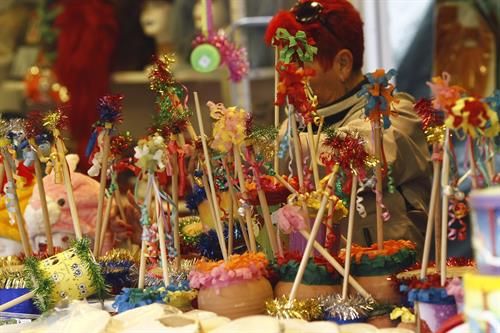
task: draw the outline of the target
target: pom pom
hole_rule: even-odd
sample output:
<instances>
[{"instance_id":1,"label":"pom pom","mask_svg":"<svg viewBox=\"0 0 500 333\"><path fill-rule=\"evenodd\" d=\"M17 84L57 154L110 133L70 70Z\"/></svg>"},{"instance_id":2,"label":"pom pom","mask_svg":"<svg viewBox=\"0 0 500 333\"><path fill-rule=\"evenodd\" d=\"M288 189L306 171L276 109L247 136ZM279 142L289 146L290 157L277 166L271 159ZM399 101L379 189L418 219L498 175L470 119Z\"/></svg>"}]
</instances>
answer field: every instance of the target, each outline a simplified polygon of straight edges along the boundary
<instances>
[{"instance_id":1,"label":"pom pom","mask_svg":"<svg viewBox=\"0 0 500 333\"><path fill-rule=\"evenodd\" d=\"M358 133L352 132L337 131L333 128L330 128L325 131L326 137L323 141L323 146L327 149L320 154L320 158L323 164L330 167L338 163L342 169L347 171L350 170L354 171L360 174L360 178L363 179L366 174L367 161L369 160L369 155L366 151L365 146L366 142Z\"/></svg>"},{"instance_id":2,"label":"pom pom","mask_svg":"<svg viewBox=\"0 0 500 333\"><path fill-rule=\"evenodd\" d=\"M137 267L133 258L127 250L123 249L113 249L104 256L100 257L98 261L101 267L101 271L104 277L107 286L111 287L110 294L118 294L124 288L129 288L137 284L138 274Z\"/></svg>"},{"instance_id":3,"label":"pom pom","mask_svg":"<svg viewBox=\"0 0 500 333\"><path fill-rule=\"evenodd\" d=\"M202 256L212 260L218 260L222 259L222 254L219 245L216 231L212 229L207 232L200 234L197 248L201 255ZM235 245L233 249L233 253L242 253L247 249L243 243L243 238L240 227L235 223L233 230L234 234L233 239ZM227 242L228 234L228 227L226 224L224 227L224 238Z\"/></svg>"},{"instance_id":4,"label":"pom pom","mask_svg":"<svg viewBox=\"0 0 500 333\"><path fill-rule=\"evenodd\" d=\"M123 95L119 94L115 94L111 95L106 95L100 98L98 102L97 108L99 116L98 124L101 126L110 126L118 124L122 122L122 105Z\"/></svg>"},{"instance_id":5,"label":"pom pom","mask_svg":"<svg viewBox=\"0 0 500 333\"><path fill-rule=\"evenodd\" d=\"M66 129L69 123L69 119L68 117L62 108L59 108L54 111L47 113L43 118L43 126L49 130L53 132L57 130L60 131Z\"/></svg>"},{"instance_id":6,"label":"pom pom","mask_svg":"<svg viewBox=\"0 0 500 333\"><path fill-rule=\"evenodd\" d=\"M457 130L461 130L472 137L476 137L479 135L483 135L487 137L495 137L499 132L500 127L497 113L492 110L485 102L473 97L466 97L456 101L454 106L451 109L445 122L446 126Z\"/></svg>"}]
</instances>

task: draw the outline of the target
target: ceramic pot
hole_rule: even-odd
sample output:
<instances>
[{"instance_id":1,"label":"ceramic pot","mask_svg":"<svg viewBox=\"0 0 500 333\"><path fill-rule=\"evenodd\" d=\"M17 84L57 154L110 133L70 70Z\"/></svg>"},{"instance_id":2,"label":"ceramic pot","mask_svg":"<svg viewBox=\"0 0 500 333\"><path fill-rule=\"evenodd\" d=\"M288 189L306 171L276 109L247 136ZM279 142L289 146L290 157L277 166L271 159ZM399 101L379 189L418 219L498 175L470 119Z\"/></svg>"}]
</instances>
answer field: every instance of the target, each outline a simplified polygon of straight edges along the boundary
<instances>
[{"instance_id":1,"label":"ceramic pot","mask_svg":"<svg viewBox=\"0 0 500 333\"><path fill-rule=\"evenodd\" d=\"M301 300L313 298L321 296L332 295L330 294L340 293L342 288L341 285L312 285L300 284L297 292L296 299ZM288 296L290 293L293 283L289 282L279 281L276 285L274 289L274 297L277 298L283 295Z\"/></svg>"},{"instance_id":2,"label":"ceramic pot","mask_svg":"<svg viewBox=\"0 0 500 333\"><path fill-rule=\"evenodd\" d=\"M356 276L355 278L363 287L366 291L372 295L374 299L380 303L385 304L401 304L401 296L394 285L389 275L381 275L379 276ZM356 291L350 287L350 293L354 294Z\"/></svg>"},{"instance_id":3,"label":"ceramic pot","mask_svg":"<svg viewBox=\"0 0 500 333\"><path fill-rule=\"evenodd\" d=\"M235 319L246 316L264 314L265 312L265 302L273 298L273 291L270 282L264 278L256 280L244 281L235 283L222 287L218 287L214 286L200 289L198 295L198 308L202 310L214 312L221 316L227 317L231 319Z\"/></svg>"}]
</instances>

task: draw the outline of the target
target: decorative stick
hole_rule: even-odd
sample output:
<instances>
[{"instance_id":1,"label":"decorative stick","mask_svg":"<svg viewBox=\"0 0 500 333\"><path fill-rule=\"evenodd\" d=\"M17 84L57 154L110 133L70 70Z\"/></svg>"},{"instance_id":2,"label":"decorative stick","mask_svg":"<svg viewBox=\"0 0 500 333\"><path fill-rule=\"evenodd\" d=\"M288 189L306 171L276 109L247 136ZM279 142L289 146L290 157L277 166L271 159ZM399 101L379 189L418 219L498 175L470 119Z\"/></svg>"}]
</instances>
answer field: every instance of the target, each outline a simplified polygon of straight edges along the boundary
<instances>
[{"instance_id":1,"label":"decorative stick","mask_svg":"<svg viewBox=\"0 0 500 333\"><path fill-rule=\"evenodd\" d=\"M288 116L291 117L292 139L292 142L294 147L295 159L297 170L300 188L301 191L304 190L304 178L303 165L302 167L303 160L300 142L297 126L295 113L292 108L287 111L292 114Z\"/></svg>"},{"instance_id":2,"label":"decorative stick","mask_svg":"<svg viewBox=\"0 0 500 333\"><path fill-rule=\"evenodd\" d=\"M358 182L358 178L357 174L353 173L352 180L351 191L349 212L348 225L347 237L345 259L345 263L344 267L345 273L343 281L342 296L344 300L347 298L348 286L348 278L347 278L350 274L351 256L354 222L356 203L357 188Z\"/></svg>"},{"instance_id":3,"label":"decorative stick","mask_svg":"<svg viewBox=\"0 0 500 333\"><path fill-rule=\"evenodd\" d=\"M444 287L446 281L447 269L446 265L447 263L446 256L447 258L447 246L448 224L448 215L449 197L450 193L448 193L449 189L449 178L450 158L448 150L449 148L450 133L447 127L445 134L445 139L443 149L443 157L441 179L442 200L441 205L441 238L440 261L440 271L441 277L440 281L442 286Z\"/></svg>"},{"instance_id":4,"label":"decorative stick","mask_svg":"<svg viewBox=\"0 0 500 333\"><path fill-rule=\"evenodd\" d=\"M46 195L43 182L43 173L40 161L36 153L34 159L35 175L38 187L38 192L40 199L40 203L45 232L47 240L47 249L49 256L54 254L52 234L50 220L47 203ZM30 140L32 145L35 145L34 140Z\"/></svg>"},{"instance_id":5,"label":"decorative stick","mask_svg":"<svg viewBox=\"0 0 500 333\"><path fill-rule=\"evenodd\" d=\"M146 264L146 253L147 243L145 239L142 239L141 242L139 271L138 286L139 289L144 289L145 280ZM151 202L153 194L151 191L152 191L152 186L149 179L149 174L148 176L148 193L147 191L146 196L144 199L146 203L146 208L149 214L150 210Z\"/></svg>"},{"instance_id":6,"label":"decorative stick","mask_svg":"<svg viewBox=\"0 0 500 333\"><path fill-rule=\"evenodd\" d=\"M320 183L318 165L316 152L314 136L313 132L312 125L313 124L309 123L307 125L307 130L309 146L309 150L310 154L314 180L316 189L319 189Z\"/></svg>"},{"instance_id":7,"label":"decorative stick","mask_svg":"<svg viewBox=\"0 0 500 333\"><path fill-rule=\"evenodd\" d=\"M100 240L103 239L100 234L106 232L100 228L103 228L103 217L104 203L106 188L107 177L108 161L110 149L110 140L109 129L106 128L103 137L103 148L101 165L99 190L98 197L98 203L96 219L95 235L94 248L94 252L97 256L101 248Z\"/></svg>"},{"instance_id":8,"label":"decorative stick","mask_svg":"<svg viewBox=\"0 0 500 333\"><path fill-rule=\"evenodd\" d=\"M202 183L207 199L209 206L212 219L214 222L214 228L215 226L216 217L214 205L210 189L210 184L209 186L208 178L206 175L206 171L205 169L202 178Z\"/></svg>"},{"instance_id":9,"label":"decorative stick","mask_svg":"<svg viewBox=\"0 0 500 333\"><path fill-rule=\"evenodd\" d=\"M70 173L68 164L65 158L65 149L64 144L57 129L54 130L54 135L56 146L56 148L59 160L62 165L63 176L63 180L68 199L69 206L76 238L78 240L82 239L82 234L81 230L79 217L73 190L72 186Z\"/></svg>"},{"instance_id":10,"label":"decorative stick","mask_svg":"<svg viewBox=\"0 0 500 333\"><path fill-rule=\"evenodd\" d=\"M431 191L431 196L429 206L429 214L428 214L426 230L424 247L422 261L422 265L420 275L420 279L426 278L429 259L432 237L432 230L434 226L433 221L435 217L436 204L436 200L438 196L439 190L439 186L440 161L433 157L433 179ZM439 154L440 147L438 143L433 143L433 155Z\"/></svg>"},{"instance_id":11,"label":"decorative stick","mask_svg":"<svg viewBox=\"0 0 500 333\"><path fill-rule=\"evenodd\" d=\"M435 260L436 268L437 272L440 272L440 255L439 255L441 247L441 203L442 197L440 194L440 185L438 189L438 194L436 198L435 204L434 217L434 230L435 236L434 234L435 244ZM439 170L438 175L439 179L438 184L441 184L441 170Z\"/></svg>"},{"instance_id":12,"label":"decorative stick","mask_svg":"<svg viewBox=\"0 0 500 333\"><path fill-rule=\"evenodd\" d=\"M164 222L162 218L160 218L160 210L164 210L161 204L161 199L159 196L159 190L157 182L153 175L148 175L148 177L153 177L153 189L155 205L155 212L154 216L157 224L158 232L160 247L160 254L161 260L163 281L166 288L170 283L167 267L168 263L167 258L166 242L165 235ZM177 256L175 256L179 258L179 265L180 263L180 248Z\"/></svg>"},{"instance_id":13,"label":"decorative stick","mask_svg":"<svg viewBox=\"0 0 500 333\"><path fill-rule=\"evenodd\" d=\"M329 193L325 193L322 197L320 207L316 216L311 232L310 237L307 242L302 258L289 296L289 300L290 302L294 300L296 296L299 286L302 280L309 257L312 251L313 245L321 224L329 199ZM339 168L338 163L334 167L331 175L328 182L326 192L333 186L335 179L336 174Z\"/></svg>"},{"instance_id":14,"label":"decorative stick","mask_svg":"<svg viewBox=\"0 0 500 333\"><path fill-rule=\"evenodd\" d=\"M470 164L471 176L472 189L477 189L478 187L477 177L478 177L476 166L474 158L474 143L472 137L468 136L470 137L467 139L469 147L469 160Z\"/></svg>"},{"instance_id":15,"label":"decorative stick","mask_svg":"<svg viewBox=\"0 0 500 333\"><path fill-rule=\"evenodd\" d=\"M383 213L381 204L383 189L382 164L382 134L381 130L380 121L378 123L374 124L375 156L378 160L377 164L375 168L376 182L376 219L377 249L383 249L384 234L383 227Z\"/></svg>"},{"instance_id":16,"label":"decorative stick","mask_svg":"<svg viewBox=\"0 0 500 333\"><path fill-rule=\"evenodd\" d=\"M321 134L324 124L324 117L322 116L320 116L320 120L316 136L315 148L316 150L316 156L318 156L320 152L319 151L321 138Z\"/></svg>"},{"instance_id":17,"label":"decorative stick","mask_svg":"<svg viewBox=\"0 0 500 333\"><path fill-rule=\"evenodd\" d=\"M3 184L4 180L5 173L5 169L4 165L3 158L2 159L0 162L0 184Z\"/></svg>"},{"instance_id":18,"label":"decorative stick","mask_svg":"<svg viewBox=\"0 0 500 333\"><path fill-rule=\"evenodd\" d=\"M228 177L228 187L231 199L231 214L234 214L233 209L234 205L238 205L238 202L232 182L229 180L229 176ZM239 214L238 213L237 218L239 222L242 233L247 249L248 249L252 248L250 246L249 237L244 223L241 218ZM227 175L231 175L230 174L229 169L227 165L226 161L223 161L223 166ZM229 236L232 237L232 233L230 233ZM229 244L229 239L228 242Z\"/></svg>"},{"instance_id":19,"label":"decorative stick","mask_svg":"<svg viewBox=\"0 0 500 333\"><path fill-rule=\"evenodd\" d=\"M35 296L35 292L33 291L31 291L10 301L3 304L0 304L0 313L5 311L21 303L31 299Z\"/></svg>"},{"instance_id":20,"label":"decorative stick","mask_svg":"<svg viewBox=\"0 0 500 333\"><path fill-rule=\"evenodd\" d=\"M276 46L274 49L275 56L275 60L274 65L275 65L274 78L274 95L276 101L278 93L278 88L279 77L278 72L276 68L278 61L278 49ZM280 143L279 135L277 135L275 140L274 155L274 171L279 175L279 158L278 154ZM274 109L274 125L279 131L280 125L280 114L279 116L280 108L275 102Z\"/></svg>"},{"instance_id":21,"label":"decorative stick","mask_svg":"<svg viewBox=\"0 0 500 333\"><path fill-rule=\"evenodd\" d=\"M11 165L11 156L6 147L1 147L1 153L3 158L5 171L8 183L10 184L10 189L12 192L10 195L12 195L12 200L14 204L15 213L15 217L19 232L24 252L26 256L31 256L32 253L30 245L29 240L25 227L25 223L19 203L18 197L16 191L16 186L15 182L14 175ZM5 194L9 196L9 193Z\"/></svg>"},{"instance_id":22,"label":"decorative stick","mask_svg":"<svg viewBox=\"0 0 500 333\"><path fill-rule=\"evenodd\" d=\"M194 91L195 106L197 115L197 119L199 124L200 129L200 133L205 160L209 183L216 217L215 226L218 235L218 239L222 254L225 261L227 261L227 250L224 238L223 230L222 230L219 207L218 207L216 194L209 154L208 147L204 130L203 123L200 106L199 104L198 93Z\"/></svg>"},{"instance_id":23,"label":"decorative stick","mask_svg":"<svg viewBox=\"0 0 500 333\"><path fill-rule=\"evenodd\" d=\"M100 239L99 240L99 247L98 249L94 249L94 254L97 256L101 255L105 239L105 235L107 231L108 228L111 211L113 200L113 196L110 196L107 198L105 210L103 216L102 226L101 231L99 234Z\"/></svg>"},{"instance_id":24,"label":"decorative stick","mask_svg":"<svg viewBox=\"0 0 500 333\"><path fill-rule=\"evenodd\" d=\"M279 255L282 256L282 251L280 251L281 247L278 247L276 236L276 231L272 224L271 215L267 199L263 190L257 185L257 193L262 212L262 215L270 243L274 258L279 251ZM250 155L251 159L256 160L253 151ZM256 177L255 181L257 182L259 181ZM257 173L254 173L254 176L257 176Z\"/></svg>"},{"instance_id":25,"label":"decorative stick","mask_svg":"<svg viewBox=\"0 0 500 333\"><path fill-rule=\"evenodd\" d=\"M177 254L174 261L175 266L176 270L180 268L181 258L180 236L179 225L179 218L178 214L175 214L173 224L172 222L173 228L172 228L174 240L174 247L176 250ZM179 168L176 162L173 166L172 183L172 198L175 206L179 208ZM173 160L178 162L178 154L175 152L173 155Z\"/></svg>"},{"instance_id":26,"label":"decorative stick","mask_svg":"<svg viewBox=\"0 0 500 333\"><path fill-rule=\"evenodd\" d=\"M351 286L359 293L365 298L369 298L373 297L350 275L346 275L345 271L341 264L319 243L316 241L314 241L313 245L316 250L329 262L340 275L344 277L348 276L348 281ZM311 234L304 230L300 230L300 232L304 238L308 241L314 238L311 238Z\"/></svg>"},{"instance_id":27,"label":"decorative stick","mask_svg":"<svg viewBox=\"0 0 500 333\"><path fill-rule=\"evenodd\" d=\"M239 147L233 147L234 159L235 169L237 173L238 178L240 187L240 191L242 195L244 200L247 200L247 192L245 184L245 180L242 167L241 155L240 154ZM247 224L247 229L249 237L250 247L250 252L256 252L257 250L255 237L253 225L252 216L250 211L248 207L244 207L245 216L245 220Z\"/></svg>"}]
</instances>

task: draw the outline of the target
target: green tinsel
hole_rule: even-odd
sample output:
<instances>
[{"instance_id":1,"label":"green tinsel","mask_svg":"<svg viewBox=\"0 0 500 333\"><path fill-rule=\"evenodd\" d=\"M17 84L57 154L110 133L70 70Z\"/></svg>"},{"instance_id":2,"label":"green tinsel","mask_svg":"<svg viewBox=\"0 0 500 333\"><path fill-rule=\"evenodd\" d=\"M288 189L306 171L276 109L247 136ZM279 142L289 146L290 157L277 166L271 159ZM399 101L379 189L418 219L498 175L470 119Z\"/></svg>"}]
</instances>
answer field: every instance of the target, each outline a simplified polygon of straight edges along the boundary
<instances>
[{"instance_id":1,"label":"green tinsel","mask_svg":"<svg viewBox=\"0 0 500 333\"><path fill-rule=\"evenodd\" d=\"M48 277L42 271L39 266L39 262L36 258L32 257L28 257L24 263L25 268L24 271L25 276L30 278L26 278L26 286L35 293L35 298L34 296L33 301L37 308L42 312L46 311L53 307L53 303L52 294L54 286L54 282Z\"/></svg>"},{"instance_id":2,"label":"green tinsel","mask_svg":"<svg viewBox=\"0 0 500 333\"><path fill-rule=\"evenodd\" d=\"M97 297L102 300L104 299L106 292L106 287L104 278L101 272L101 266L98 264L90 251L90 242L87 238L83 238L80 240L76 240L73 244L73 246L77 255L82 261L85 266L85 268L89 273L92 284L95 288Z\"/></svg>"}]
</instances>

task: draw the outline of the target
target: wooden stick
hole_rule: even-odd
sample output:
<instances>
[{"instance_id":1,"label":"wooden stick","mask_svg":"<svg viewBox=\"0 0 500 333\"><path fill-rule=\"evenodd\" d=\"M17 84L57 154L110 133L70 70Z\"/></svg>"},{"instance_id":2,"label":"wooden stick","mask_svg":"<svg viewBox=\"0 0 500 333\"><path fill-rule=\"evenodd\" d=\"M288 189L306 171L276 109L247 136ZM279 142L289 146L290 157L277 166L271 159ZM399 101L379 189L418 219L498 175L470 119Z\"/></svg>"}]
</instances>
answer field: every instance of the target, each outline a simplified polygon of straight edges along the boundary
<instances>
[{"instance_id":1,"label":"wooden stick","mask_svg":"<svg viewBox=\"0 0 500 333\"><path fill-rule=\"evenodd\" d=\"M314 240L314 247L334 268L339 274L345 278L346 274L344 269L340 263L333 257L331 255L321 244ZM360 294L365 298L369 298L373 297L349 274L348 279L349 284ZM306 240L313 239L309 233L304 230L300 230L300 232Z\"/></svg>"},{"instance_id":2,"label":"wooden stick","mask_svg":"<svg viewBox=\"0 0 500 333\"><path fill-rule=\"evenodd\" d=\"M446 265L447 263L447 247L448 225L449 194L447 193L449 186L449 179L450 157L448 153L450 136L449 129L446 129L445 136L445 140L443 148L443 157L441 179L442 194L441 219L441 239L440 262L440 271L441 277L440 281L442 286L444 287L446 281L447 269Z\"/></svg>"},{"instance_id":3,"label":"wooden stick","mask_svg":"<svg viewBox=\"0 0 500 333\"><path fill-rule=\"evenodd\" d=\"M238 202L233 185L229 178L230 173L229 168L225 160L223 160L223 166L227 175L228 175L228 186L229 192L231 199L231 214L234 214L233 207L234 209L234 205L238 206ZM250 250L249 236L248 236L246 228L244 223L241 218L239 214L237 214L237 218L239 222L242 233L247 249ZM229 251L230 253L233 251ZM232 236L232 234L229 235ZM228 242L229 244L229 239Z\"/></svg>"},{"instance_id":4,"label":"wooden stick","mask_svg":"<svg viewBox=\"0 0 500 333\"><path fill-rule=\"evenodd\" d=\"M329 194L327 193L322 196L320 207L317 214L312 228L310 237L307 242L296 276L289 296L289 300L290 302L295 299L299 286L301 282L311 253L313 248L314 242L319 230L329 199ZM334 185L335 177L339 167L337 165L333 167L333 171L328 182L327 191Z\"/></svg>"},{"instance_id":5,"label":"wooden stick","mask_svg":"<svg viewBox=\"0 0 500 333\"><path fill-rule=\"evenodd\" d=\"M375 156L378 160L375 170L376 178L376 220L377 242L377 248L381 250L383 247L384 236L383 225L383 213L381 204L383 191L382 164L382 137L381 126L380 121L374 125L373 123L374 137Z\"/></svg>"},{"instance_id":6,"label":"wooden stick","mask_svg":"<svg viewBox=\"0 0 500 333\"><path fill-rule=\"evenodd\" d=\"M320 122L318 128L316 136L316 141L315 146L316 152L316 156L319 156L319 151L321 140L321 133L323 128L324 122L324 117L321 116L320 118Z\"/></svg>"},{"instance_id":7,"label":"wooden stick","mask_svg":"<svg viewBox=\"0 0 500 333\"><path fill-rule=\"evenodd\" d=\"M466 140L468 140L469 148L469 159L470 163L471 177L472 189L476 189L478 188L478 184L477 179L478 176L475 163L476 163L474 159L474 145L473 141L471 137L470 137Z\"/></svg>"},{"instance_id":8,"label":"wooden stick","mask_svg":"<svg viewBox=\"0 0 500 333\"><path fill-rule=\"evenodd\" d=\"M1 148L1 153L3 157L5 171L8 183L10 183L12 192L12 200L14 204L15 213L15 217L19 232L24 253L28 258L32 253L27 232L25 228L25 223L19 203L19 201L16 190L16 185L14 177L14 173L11 166L11 156L6 147Z\"/></svg>"},{"instance_id":9,"label":"wooden stick","mask_svg":"<svg viewBox=\"0 0 500 333\"><path fill-rule=\"evenodd\" d=\"M17 305L34 297L35 296L35 292L33 291L31 291L27 293L10 301L0 305L0 313L5 311Z\"/></svg>"},{"instance_id":10,"label":"wooden stick","mask_svg":"<svg viewBox=\"0 0 500 333\"><path fill-rule=\"evenodd\" d=\"M174 261L175 267L176 269L180 269L181 259L180 234L179 225L179 214L177 213L174 217L173 225L174 247L176 250L177 254ZM176 162L173 166L172 183L172 198L176 207L178 213L179 201L179 168ZM177 161L178 155L177 153L174 153L174 161Z\"/></svg>"},{"instance_id":11,"label":"wooden stick","mask_svg":"<svg viewBox=\"0 0 500 333\"><path fill-rule=\"evenodd\" d=\"M293 194L297 194L298 193L296 189L291 186L283 177L276 173L274 176L279 182Z\"/></svg>"},{"instance_id":12,"label":"wooden stick","mask_svg":"<svg viewBox=\"0 0 500 333\"><path fill-rule=\"evenodd\" d=\"M47 240L47 249L49 256L54 254L52 234L50 220L47 203L45 191L43 181L43 173L40 160L36 155L34 159L35 174L38 187L38 192L40 199L40 204L41 208L45 232Z\"/></svg>"},{"instance_id":13,"label":"wooden stick","mask_svg":"<svg viewBox=\"0 0 500 333\"><path fill-rule=\"evenodd\" d=\"M4 180L5 173L5 169L3 160L3 158L1 162L0 160L0 184L3 184Z\"/></svg>"},{"instance_id":14,"label":"wooden stick","mask_svg":"<svg viewBox=\"0 0 500 333\"><path fill-rule=\"evenodd\" d=\"M262 212L262 215L270 243L274 258L278 252L280 256L284 255L278 250L282 248L278 246L276 236L276 231L272 223L270 209L264 191L257 185L257 193ZM256 160L253 151L250 155L251 159ZM260 180L256 179L254 180L257 182Z\"/></svg>"},{"instance_id":15,"label":"wooden stick","mask_svg":"<svg viewBox=\"0 0 500 333\"><path fill-rule=\"evenodd\" d=\"M202 184L207 198L207 202L208 202L211 215L213 222L214 220L214 226L213 226L215 229L216 217L214 204L213 202L209 183L208 181L208 177L206 176L206 172L204 172L202 178Z\"/></svg>"},{"instance_id":16,"label":"wooden stick","mask_svg":"<svg viewBox=\"0 0 500 333\"><path fill-rule=\"evenodd\" d=\"M422 279L426 278L429 259L431 245L432 239L432 230L434 226L434 221L436 205L436 198L438 197L439 189L439 181L440 163L436 158L433 158L433 179L431 191L431 196L429 206L429 212L428 214L426 230L424 246L422 261L422 265L420 274L420 278ZM435 143L433 147L434 154L439 154L439 144Z\"/></svg>"},{"instance_id":17,"label":"wooden stick","mask_svg":"<svg viewBox=\"0 0 500 333\"><path fill-rule=\"evenodd\" d=\"M353 173L352 180L351 191L349 212L347 236L344 271L345 269L345 276L349 276L350 274L351 257L352 243L353 233L356 202L358 179L357 175ZM348 278L344 278L343 283L342 293L342 297L344 300L347 298L348 286Z\"/></svg>"},{"instance_id":18,"label":"wooden stick","mask_svg":"<svg viewBox=\"0 0 500 333\"><path fill-rule=\"evenodd\" d=\"M211 193L216 217L215 225L216 231L218 235L218 239L222 254L225 261L227 261L227 250L224 238L224 236L221 224L220 213L217 201L210 159L206 138L203 126L203 123L199 101L197 92L194 92L195 106L200 129L200 133L201 137L206 166Z\"/></svg>"},{"instance_id":19,"label":"wooden stick","mask_svg":"<svg viewBox=\"0 0 500 333\"><path fill-rule=\"evenodd\" d=\"M276 66L278 62L278 49L276 46L274 49L275 54L275 58L274 85L274 97L276 102L278 91L278 84L279 80L278 73ZM279 149L280 141L279 135L277 135L275 140L274 155L274 170L276 174L279 174L279 158L278 153ZM280 125L280 117L279 113L281 108L275 104L274 107L274 125L279 131Z\"/></svg>"},{"instance_id":20,"label":"wooden stick","mask_svg":"<svg viewBox=\"0 0 500 333\"><path fill-rule=\"evenodd\" d=\"M158 214L163 208L161 205L161 199L158 195L159 188L156 180L152 174L147 177L153 177L154 189L155 212L154 215L157 224L159 240L162 271L163 280L165 287L169 286L170 282L167 267L168 263L167 258L166 241L165 236L164 221L162 221ZM177 252L177 257L179 257L179 264L180 262L180 248L178 254Z\"/></svg>"},{"instance_id":21,"label":"wooden stick","mask_svg":"<svg viewBox=\"0 0 500 333\"><path fill-rule=\"evenodd\" d=\"M441 245L441 204L442 196L438 193L437 197L435 202L434 221L434 228L435 250L435 266L438 273L440 272L440 254L439 256ZM438 183L441 184L441 169L438 173L439 181ZM440 191L441 187L439 186L438 192Z\"/></svg>"},{"instance_id":22,"label":"wooden stick","mask_svg":"<svg viewBox=\"0 0 500 333\"><path fill-rule=\"evenodd\" d=\"M66 190L68 201L69 206L76 238L78 240L82 239L82 234L81 230L79 217L73 190L72 186L70 173L68 164L65 157L65 151L64 144L62 140L59 135L57 130L55 130L54 133L56 148L59 160L62 165L63 177L64 185ZM96 239L95 242L99 240Z\"/></svg>"},{"instance_id":23,"label":"wooden stick","mask_svg":"<svg viewBox=\"0 0 500 333\"><path fill-rule=\"evenodd\" d=\"M138 286L139 290L144 288L145 281L146 263L146 250L147 244L146 240L142 239L141 242L139 271ZM147 210L149 215L150 210L151 202L153 194L152 192L153 190L151 182L150 184L149 173L148 176L148 186L149 192L146 193L146 197L144 198L146 205ZM141 227L144 228L144 226Z\"/></svg>"},{"instance_id":24,"label":"wooden stick","mask_svg":"<svg viewBox=\"0 0 500 333\"><path fill-rule=\"evenodd\" d=\"M103 136L103 146L101 166L100 175L100 183L98 197L98 203L96 219L95 237L94 248L94 252L96 255L99 253L99 249L101 249L100 239L101 239L100 235L103 231L101 230L102 226L104 205L105 193L106 190L108 162L110 147L110 140L109 129L105 129Z\"/></svg>"},{"instance_id":25,"label":"wooden stick","mask_svg":"<svg viewBox=\"0 0 500 333\"><path fill-rule=\"evenodd\" d=\"M108 228L111 211L113 199L113 195L107 198L107 200L105 210L104 212L102 226L101 231L99 234L100 239L99 240L99 248L96 250L94 250L94 254L97 256L101 255L106 233Z\"/></svg>"},{"instance_id":26,"label":"wooden stick","mask_svg":"<svg viewBox=\"0 0 500 333\"><path fill-rule=\"evenodd\" d=\"M313 132L312 125L313 124L309 123L307 125L307 130L309 146L309 150L310 154L314 180L316 189L319 189L320 183L319 173L317 161L316 149L314 143L314 136Z\"/></svg>"},{"instance_id":27,"label":"wooden stick","mask_svg":"<svg viewBox=\"0 0 500 333\"><path fill-rule=\"evenodd\" d=\"M235 169L238 176L239 183L240 187L240 191L242 195L244 200L247 200L247 192L245 184L245 180L243 172L241 158L240 154L239 147L233 147L234 159ZM252 216L250 210L247 208L245 208L245 220L247 224L247 229L249 237L250 247L250 252L257 252L255 236L253 226Z\"/></svg>"},{"instance_id":28,"label":"wooden stick","mask_svg":"<svg viewBox=\"0 0 500 333\"><path fill-rule=\"evenodd\" d=\"M290 115L291 119L292 135L292 142L294 147L295 159L297 170L300 188L301 191L304 190L304 178L303 165L302 167L303 160L300 142L297 126L295 113L294 114L293 108L287 111L292 114Z\"/></svg>"}]
</instances>

